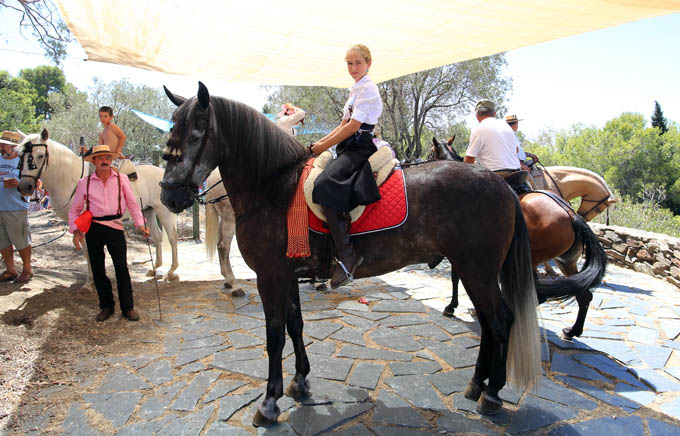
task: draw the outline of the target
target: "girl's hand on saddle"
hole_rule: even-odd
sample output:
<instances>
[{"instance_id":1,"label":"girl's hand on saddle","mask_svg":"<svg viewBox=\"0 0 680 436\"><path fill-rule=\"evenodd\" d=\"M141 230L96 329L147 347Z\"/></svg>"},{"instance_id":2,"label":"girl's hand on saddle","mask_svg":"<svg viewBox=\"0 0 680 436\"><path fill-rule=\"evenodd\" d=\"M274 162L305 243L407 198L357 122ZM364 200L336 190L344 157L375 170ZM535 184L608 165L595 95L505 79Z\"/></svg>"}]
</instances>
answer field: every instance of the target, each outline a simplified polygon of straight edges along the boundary
<instances>
[{"instance_id":1,"label":"girl's hand on saddle","mask_svg":"<svg viewBox=\"0 0 680 436\"><path fill-rule=\"evenodd\" d=\"M311 143L308 147L308 148L310 152L313 156L318 156L321 152L325 151L318 141L315 143Z\"/></svg>"},{"instance_id":2,"label":"girl's hand on saddle","mask_svg":"<svg viewBox=\"0 0 680 436\"><path fill-rule=\"evenodd\" d=\"M149 229L142 225L138 227L138 229L147 239L150 235L150 233Z\"/></svg>"}]
</instances>

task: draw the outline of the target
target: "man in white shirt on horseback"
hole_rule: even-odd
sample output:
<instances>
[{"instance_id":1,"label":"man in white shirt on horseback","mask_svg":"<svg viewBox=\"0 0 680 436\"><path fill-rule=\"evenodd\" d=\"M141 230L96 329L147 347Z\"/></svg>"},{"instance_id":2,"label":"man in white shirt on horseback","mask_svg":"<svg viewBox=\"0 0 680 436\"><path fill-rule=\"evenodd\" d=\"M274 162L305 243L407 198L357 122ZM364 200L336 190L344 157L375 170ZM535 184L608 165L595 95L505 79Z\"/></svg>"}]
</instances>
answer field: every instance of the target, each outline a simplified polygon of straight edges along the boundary
<instances>
[{"instance_id":1,"label":"man in white shirt on horseback","mask_svg":"<svg viewBox=\"0 0 680 436\"><path fill-rule=\"evenodd\" d=\"M517 139L513 131L504 120L496 119L496 106L491 100L480 100L475 107L475 113L479 124L472 128L469 145L463 162L473 164L478 162L483 166L504 178L509 175L520 170L520 163L517 153Z\"/></svg>"}]
</instances>

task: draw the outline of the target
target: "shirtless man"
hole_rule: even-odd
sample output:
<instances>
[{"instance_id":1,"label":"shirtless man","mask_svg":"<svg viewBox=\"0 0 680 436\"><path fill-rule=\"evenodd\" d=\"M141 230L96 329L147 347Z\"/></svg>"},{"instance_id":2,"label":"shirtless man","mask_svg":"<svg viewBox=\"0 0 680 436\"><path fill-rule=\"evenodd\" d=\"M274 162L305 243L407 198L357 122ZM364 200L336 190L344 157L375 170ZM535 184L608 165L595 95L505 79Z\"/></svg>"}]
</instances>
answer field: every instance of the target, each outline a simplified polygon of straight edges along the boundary
<instances>
[{"instance_id":1,"label":"shirtless man","mask_svg":"<svg viewBox=\"0 0 680 436\"><path fill-rule=\"evenodd\" d=\"M123 148L127 137L120 127L114 123L113 109L108 106L102 106L99 110L99 118L104 128L98 135L98 145L108 145L113 153L120 153L121 158L115 160L113 165L120 171L128 176L129 180L136 180L137 176L134 165L128 159L123 152Z\"/></svg>"}]
</instances>

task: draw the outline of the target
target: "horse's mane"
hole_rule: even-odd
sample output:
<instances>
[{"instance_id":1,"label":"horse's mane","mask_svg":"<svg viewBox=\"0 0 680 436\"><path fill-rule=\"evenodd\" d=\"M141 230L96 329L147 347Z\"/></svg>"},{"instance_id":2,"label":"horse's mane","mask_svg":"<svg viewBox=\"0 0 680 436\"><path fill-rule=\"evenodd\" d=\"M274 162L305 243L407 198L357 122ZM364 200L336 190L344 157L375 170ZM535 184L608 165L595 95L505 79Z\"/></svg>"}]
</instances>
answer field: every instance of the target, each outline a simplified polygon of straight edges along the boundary
<instances>
[{"instance_id":1,"label":"horse's mane","mask_svg":"<svg viewBox=\"0 0 680 436\"><path fill-rule=\"evenodd\" d=\"M305 148L291 136L283 131L258 111L242 103L220 97L211 96L215 119L215 130L220 141L225 141L229 151L227 158L235 162L237 168L248 169L242 172L243 182L247 183L249 189L264 195L265 199L287 206L297 183L302 166L309 155Z\"/></svg>"},{"instance_id":2,"label":"horse's mane","mask_svg":"<svg viewBox=\"0 0 680 436\"><path fill-rule=\"evenodd\" d=\"M614 195L606 182L603 177L596 173L590 170L585 168L566 166L553 166L552 169L555 170L559 170L567 172L573 172L578 173L585 174L592 177L598 181L598 183L608 191L610 195Z\"/></svg>"},{"instance_id":3,"label":"horse's mane","mask_svg":"<svg viewBox=\"0 0 680 436\"><path fill-rule=\"evenodd\" d=\"M30 142L34 144L42 143L41 135L40 133L36 133L27 135L20 144L15 148L16 152L20 155L25 152L25 145ZM62 153L69 153L75 155L69 148L62 144L52 139L48 139L47 143L50 154L55 153L61 154Z\"/></svg>"}]
</instances>

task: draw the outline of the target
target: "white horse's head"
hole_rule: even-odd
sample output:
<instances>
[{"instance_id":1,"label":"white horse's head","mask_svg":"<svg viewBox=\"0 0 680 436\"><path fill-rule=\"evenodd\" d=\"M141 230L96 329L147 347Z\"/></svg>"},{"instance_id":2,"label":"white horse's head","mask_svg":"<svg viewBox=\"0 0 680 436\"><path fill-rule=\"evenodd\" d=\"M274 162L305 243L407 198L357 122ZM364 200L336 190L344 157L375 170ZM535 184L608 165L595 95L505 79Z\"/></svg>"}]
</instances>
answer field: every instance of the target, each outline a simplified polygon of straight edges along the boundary
<instances>
[{"instance_id":1,"label":"white horse's head","mask_svg":"<svg viewBox=\"0 0 680 436\"><path fill-rule=\"evenodd\" d=\"M37 184L37 181L41 176L48 164L49 158L49 134L46 128L39 134L23 135L23 139L15 149L19 156L20 162L20 181L18 189L21 194L27 196L32 194Z\"/></svg>"},{"instance_id":2,"label":"white horse's head","mask_svg":"<svg viewBox=\"0 0 680 436\"><path fill-rule=\"evenodd\" d=\"M294 131L293 128L299 123L304 124L305 112L304 110L289 103L281 105L283 110L277 115L276 125L283 130L289 134L294 135Z\"/></svg>"}]
</instances>

